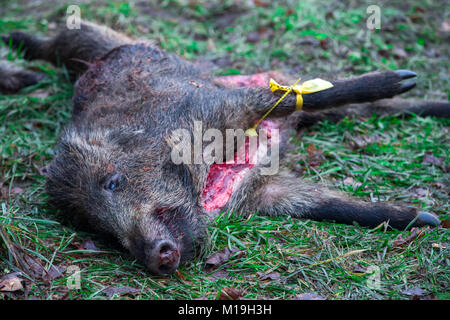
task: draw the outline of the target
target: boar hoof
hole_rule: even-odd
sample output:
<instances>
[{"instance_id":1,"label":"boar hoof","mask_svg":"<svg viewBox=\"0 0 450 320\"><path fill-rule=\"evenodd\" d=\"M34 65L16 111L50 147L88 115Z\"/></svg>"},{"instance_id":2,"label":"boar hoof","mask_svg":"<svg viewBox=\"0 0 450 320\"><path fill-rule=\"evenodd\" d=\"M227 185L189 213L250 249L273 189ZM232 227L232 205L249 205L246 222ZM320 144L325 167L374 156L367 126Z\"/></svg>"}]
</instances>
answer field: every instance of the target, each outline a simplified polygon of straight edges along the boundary
<instances>
[{"instance_id":1,"label":"boar hoof","mask_svg":"<svg viewBox=\"0 0 450 320\"><path fill-rule=\"evenodd\" d=\"M423 211L418 213L416 224L420 226L428 225L430 226L437 227L440 223L440 222L439 218L435 215L431 213Z\"/></svg>"}]
</instances>

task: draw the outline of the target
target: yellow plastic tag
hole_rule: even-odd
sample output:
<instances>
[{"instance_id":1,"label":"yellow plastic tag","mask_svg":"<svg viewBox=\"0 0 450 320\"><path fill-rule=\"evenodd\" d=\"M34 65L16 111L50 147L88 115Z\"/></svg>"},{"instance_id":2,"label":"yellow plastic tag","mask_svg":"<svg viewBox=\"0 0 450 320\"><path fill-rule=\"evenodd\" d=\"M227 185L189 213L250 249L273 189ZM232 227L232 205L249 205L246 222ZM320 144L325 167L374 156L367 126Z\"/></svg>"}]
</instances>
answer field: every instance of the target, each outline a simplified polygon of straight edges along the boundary
<instances>
[{"instance_id":1,"label":"yellow plastic tag","mask_svg":"<svg viewBox=\"0 0 450 320\"><path fill-rule=\"evenodd\" d=\"M269 82L270 91L274 92L279 90L281 91L285 91L285 93L263 116L253 127L246 130L245 132L247 136L258 136L256 129L263 119L268 116L269 113L293 90L296 94L296 110L301 110L303 105L303 99L302 94L307 94L322 91L333 87L333 84L331 82L318 78L311 80L309 80L300 85L297 83L302 79L300 78L291 86L283 86L279 84L273 79L271 78Z\"/></svg>"},{"instance_id":2,"label":"yellow plastic tag","mask_svg":"<svg viewBox=\"0 0 450 320\"><path fill-rule=\"evenodd\" d=\"M305 82L301 85L302 90L302 94L306 94L311 93L322 91L333 87L333 85L331 82L318 78L310 80L309 80Z\"/></svg>"},{"instance_id":3,"label":"yellow plastic tag","mask_svg":"<svg viewBox=\"0 0 450 320\"><path fill-rule=\"evenodd\" d=\"M318 78L311 80L309 80L300 85L295 85L292 87L287 86L283 86L279 84L274 80L270 79L269 85L272 92L279 90L283 91L287 91L292 89L297 95L296 109L300 111L303 105L303 101L302 94L307 94L325 90L334 86L331 82Z\"/></svg>"},{"instance_id":4,"label":"yellow plastic tag","mask_svg":"<svg viewBox=\"0 0 450 320\"><path fill-rule=\"evenodd\" d=\"M253 128L250 128L245 131L245 135L250 136L258 136L257 131L256 133L256 128L252 127Z\"/></svg>"}]
</instances>

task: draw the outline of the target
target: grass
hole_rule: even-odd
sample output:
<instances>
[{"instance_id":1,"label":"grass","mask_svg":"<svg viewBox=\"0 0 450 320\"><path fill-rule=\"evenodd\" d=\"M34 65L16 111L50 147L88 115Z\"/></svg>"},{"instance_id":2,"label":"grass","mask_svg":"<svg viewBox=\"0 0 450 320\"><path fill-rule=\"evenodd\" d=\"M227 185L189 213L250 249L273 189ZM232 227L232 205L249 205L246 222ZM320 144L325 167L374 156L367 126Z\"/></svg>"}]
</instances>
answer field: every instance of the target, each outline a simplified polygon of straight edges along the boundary
<instances>
[{"instance_id":1,"label":"grass","mask_svg":"<svg viewBox=\"0 0 450 320\"><path fill-rule=\"evenodd\" d=\"M224 215L210 228L211 242L204 255L180 268L178 273L166 278L152 277L128 254L97 237L60 224L56 214L46 206L44 179L38 172L53 156L53 149L63 126L70 119L72 84L66 71L42 62L27 62L4 45L0 50L3 59L46 73L48 77L37 85L18 94L0 96L0 181L3 185L0 201L0 276L20 269L10 247L18 247L36 270L79 266L81 273L81 290L68 290L66 284L70 273L63 272L47 279L25 275L24 289L10 293L0 292L0 298L9 299L171 299L218 298L225 288L236 288L245 299L289 299L301 293L314 292L328 299L412 299L404 290L417 287L425 291L414 298L449 299L449 238L447 229L434 229L399 247L394 241L400 236L408 238L410 231L385 231L382 227L371 230L359 227L284 218L267 218L254 215L247 219ZM236 1L178 1L124 2L103 1L81 4L82 18L107 24L132 36L152 39L166 50L213 66L216 74L245 74L263 70L282 69L294 75L316 75L341 77L381 69L409 68L419 73L418 88L405 95L411 98L447 100L449 96L448 33L441 31L441 23L448 20L449 13L439 1L393 1L382 6L382 30L369 32L365 26L367 2L289 1L259 2L257 6L236 7ZM338 124L322 123L308 129L301 137L292 140L297 145L296 159L305 179L324 182L358 197L380 201L397 200L437 213L443 219L449 219L449 174L436 165L423 161L428 153L448 164L450 140L448 120L415 117L408 119L374 118L367 119L345 119ZM5 4L7 13L0 17L0 34L16 29L44 35L56 33L54 21L64 15L66 6L60 2L9 1ZM236 248L229 259L215 270L209 272L205 267L206 258L212 253L222 251L225 247ZM88 252L79 248L87 238L92 238L99 251ZM318 165L311 165L309 158L311 152L319 153L322 159ZM106 294L103 290L110 287L123 289L121 294ZM380 287L372 288L370 280L380 278ZM261 281L261 274L277 274L271 279ZM355 142L365 141L360 148L355 148ZM134 294L127 287L138 289Z\"/></svg>"}]
</instances>

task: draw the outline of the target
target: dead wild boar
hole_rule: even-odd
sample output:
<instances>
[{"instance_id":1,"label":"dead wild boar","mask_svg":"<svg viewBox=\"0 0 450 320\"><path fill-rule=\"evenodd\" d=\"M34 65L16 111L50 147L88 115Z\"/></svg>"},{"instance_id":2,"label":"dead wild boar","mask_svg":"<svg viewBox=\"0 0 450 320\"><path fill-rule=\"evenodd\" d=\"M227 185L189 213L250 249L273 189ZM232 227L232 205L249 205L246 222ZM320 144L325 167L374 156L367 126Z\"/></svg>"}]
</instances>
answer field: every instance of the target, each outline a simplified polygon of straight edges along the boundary
<instances>
[{"instance_id":1,"label":"dead wild boar","mask_svg":"<svg viewBox=\"0 0 450 320\"><path fill-rule=\"evenodd\" d=\"M207 222L222 212L231 212L245 216L252 213L271 216L291 216L296 218L332 221L374 227L386 221L393 228L403 229L409 226L439 225L439 220L434 214L421 211L414 207L392 203L375 203L358 200L318 184L303 181L284 166L289 148L288 138L292 131L324 119L337 122L348 114L370 115L374 112L381 114L418 114L424 116L450 117L449 102L402 100L393 97L412 88L416 83L406 80L416 75L407 70L377 72L342 80L331 80L332 88L303 96L303 110L296 111L296 93L288 94L260 126L266 129L268 143L278 147L281 162L279 171L274 174L262 174L263 165L246 160L238 162L218 160L212 163L189 161L174 163L172 153L176 141L172 133L181 129L191 133L197 130L202 134L213 128L225 136L227 129L244 130L253 126L285 92L268 90L265 74L254 76L254 87L241 87L235 78L214 78L200 70L195 64L163 51L151 43L134 41L107 28L84 22L79 30L64 30L51 39L42 39L16 31L2 38L15 47L22 46L26 59L41 59L65 66L79 75L73 98L73 118L62 134L56 156L46 168L46 189L53 205L76 223L87 224L102 232L112 235L154 274L170 274L182 263L193 258L207 235ZM39 80L39 75L17 70L0 79L0 89L12 92ZM270 134L279 130L277 142ZM188 141L186 146L194 148L196 144Z\"/></svg>"}]
</instances>

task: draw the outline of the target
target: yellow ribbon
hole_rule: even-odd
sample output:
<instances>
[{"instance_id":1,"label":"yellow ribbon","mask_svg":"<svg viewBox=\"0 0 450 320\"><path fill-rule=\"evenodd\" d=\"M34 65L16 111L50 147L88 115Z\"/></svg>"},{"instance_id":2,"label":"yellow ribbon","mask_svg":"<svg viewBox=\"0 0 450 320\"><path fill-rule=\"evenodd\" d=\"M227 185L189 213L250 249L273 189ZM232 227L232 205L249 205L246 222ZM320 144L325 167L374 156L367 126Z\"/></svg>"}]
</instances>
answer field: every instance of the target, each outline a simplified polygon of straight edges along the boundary
<instances>
[{"instance_id":1,"label":"yellow ribbon","mask_svg":"<svg viewBox=\"0 0 450 320\"><path fill-rule=\"evenodd\" d=\"M296 110L301 110L303 105L303 99L302 94L307 94L325 90L334 87L332 83L322 79L318 78L311 80L305 82L300 85L297 83L302 79L300 78L291 86L283 86L277 83L274 79L270 79L269 86L272 92L278 91L278 90L286 92L257 122L252 128L246 130L246 134L250 136L257 136L256 128L289 93L293 91L296 93Z\"/></svg>"}]
</instances>

